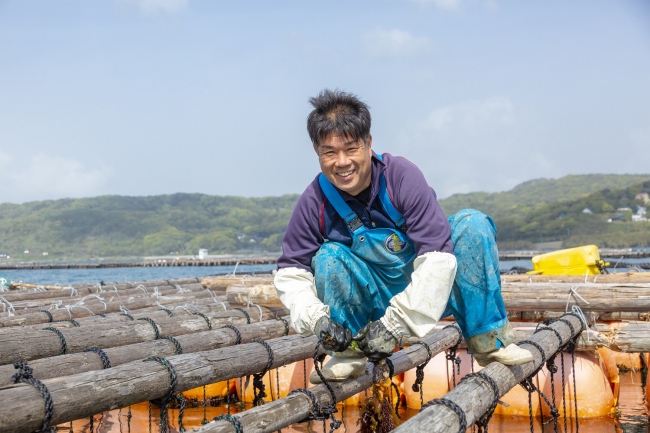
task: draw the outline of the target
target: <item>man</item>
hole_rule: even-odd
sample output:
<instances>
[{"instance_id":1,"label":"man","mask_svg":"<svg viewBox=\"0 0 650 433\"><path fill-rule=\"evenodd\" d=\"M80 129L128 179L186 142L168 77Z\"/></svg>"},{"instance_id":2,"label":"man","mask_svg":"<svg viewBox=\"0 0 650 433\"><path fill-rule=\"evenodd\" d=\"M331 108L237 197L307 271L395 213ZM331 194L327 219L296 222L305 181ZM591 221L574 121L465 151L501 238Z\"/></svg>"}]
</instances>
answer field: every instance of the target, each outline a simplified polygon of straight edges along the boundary
<instances>
[{"instance_id":1,"label":"man","mask_svg":"<svg viewBox=\"0 0 650 433\"><path fill-rule=\"evenodd\" d=\"M401 337L414 335L421 337L433 329L440 318L453 314L477 362L483 366L494 360L516 366L533 360L531 353L512 344L513 336L501 295L494 225L491 218L475 210L464 210L447 219L440 208L435 193L427 184L421 171L406 159L387 154L379 155L372 152L371 119L367 105L350 93L325 90L310 101L314 108L308 118L307 128L322 171L300 197L287 228L274 282L281 300L290 310L293 329L304 335L314 334L324 340L323 346L332 356L322 371L327 380L343 380L365 374L366 357L374 363L390 355ZM309 381L317 384L321 379L313 373ZM354 336L360 350L349 346Z\"/></svg>"}]
</instances>

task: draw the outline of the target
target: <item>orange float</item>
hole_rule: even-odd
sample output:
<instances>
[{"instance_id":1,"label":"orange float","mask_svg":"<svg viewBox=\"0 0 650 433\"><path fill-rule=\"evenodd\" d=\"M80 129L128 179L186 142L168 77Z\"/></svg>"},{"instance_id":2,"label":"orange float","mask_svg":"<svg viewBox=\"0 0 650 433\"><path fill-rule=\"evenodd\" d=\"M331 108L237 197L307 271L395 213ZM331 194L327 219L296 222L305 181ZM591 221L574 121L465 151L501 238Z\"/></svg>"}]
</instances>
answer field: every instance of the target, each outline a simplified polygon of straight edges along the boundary
<instances>
[{"instance_id":1,"label":"orange float","mask_svg":"<svg viewBox=\"0 0 650 433\"><path fill-rule=\"evenodd\" d=\"M224 381L199 387L186 391L182 392L182 395L186 398L191 399L195 399L201 402L204 398L204 387L205 389L205 398L225 398L228 394L228 381ZM231 391L234 391L234 381L230 381Z\"/></svg>"}]
</instances>

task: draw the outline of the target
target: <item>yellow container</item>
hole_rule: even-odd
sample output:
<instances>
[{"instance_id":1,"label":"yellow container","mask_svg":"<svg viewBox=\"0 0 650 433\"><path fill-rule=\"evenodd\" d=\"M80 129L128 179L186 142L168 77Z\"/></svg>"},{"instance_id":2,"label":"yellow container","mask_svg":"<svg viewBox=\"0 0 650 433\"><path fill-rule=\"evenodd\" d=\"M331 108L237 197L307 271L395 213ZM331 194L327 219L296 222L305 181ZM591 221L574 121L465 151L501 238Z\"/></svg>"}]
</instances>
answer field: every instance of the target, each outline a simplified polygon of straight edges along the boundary
<instances>
[{"instance_id":1,"label":"yellow container","mask_svg":"<svg viewBox=\"0 0 650 433\"><path fill-rule=\"evenodd\" d=\"M532 258L533 270L527 274L548 275L597 275L601 273L601 269L609 264L601 260L599 254L598 247L594 245L588 245L579 247L561 250L535 256Z\"/></svg>"}]
</instances>

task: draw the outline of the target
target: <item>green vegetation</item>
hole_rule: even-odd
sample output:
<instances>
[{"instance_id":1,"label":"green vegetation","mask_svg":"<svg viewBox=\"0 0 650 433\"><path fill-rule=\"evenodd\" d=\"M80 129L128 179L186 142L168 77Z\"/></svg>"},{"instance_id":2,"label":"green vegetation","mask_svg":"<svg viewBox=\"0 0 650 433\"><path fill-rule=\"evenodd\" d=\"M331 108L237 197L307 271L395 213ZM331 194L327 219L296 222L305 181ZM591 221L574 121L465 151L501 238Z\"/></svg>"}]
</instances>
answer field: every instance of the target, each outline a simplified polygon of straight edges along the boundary
<instances>
[{"instance_id":1,"label":"green vegetation","mask_svg":"<svg viewBox=\"0 0 650 433\"><path fill-rule=\"evenodd\" d=\"M0 253L6 253L17 259L42 258L42 252L48 251L48 259L157 255L173 253L196 254L199 248L206 248L212 253L226 253L238 251L279 251L283 234L298 196L288 195L277 197L253 198L212 196L199 194L175 194L161 196L139 197L105 196L91 198L33 202L18 205L12 204L0 204L0 231L3 241L0 247ZM31 250L28 257L23 250Z\"/></svg>"},{"instance_id":2,"label":"green vegetation","mask_svg":"<svg viewBox=\"0 0 650 433\"><path fill-rule=\"evenodd\" d=\"M507 192L490 194L480 193L457 195L440 201L443 209L449 214L466 207L472 207L492 215L497 225L499 245L502 249L531 248L536 242L562 241L565 247L593 244L603 247L621 247L650 246L650 222L631 222L631 212L623 212L623 221L608 223L608 219L618 216L616 209L628 207L635 211L638 206L648 206L641 200L636 200L635 196L642 192L650 192L650 175L593 175L577 176L573 175L556 180L543 179L526 182ZM592 213L583 213L587 208ZM560 200L552 200L555 195Z\"/></svg>"},{"instance_id":3,"label":"green vegetation","mask_svg":"<svg viewBox=\"0 0 650 433\"><path fill-rule=\"evenodd\" d=\"M199 248L206 248L212 253L279 251L283 234L298 196L288 195L277 197L253 198L212 196L200 194L174 194L161 196L139 197L105 196L92 198L34 202L22 204L0 204L0 253L9 254L16 260L48 259L53 260L99 257L119 257L176 254L196 254ZM617 216L617 208L628 207L635 211L643 202L634 198L639 192L650 192L650 175L574 175L555 180L545 179L528 181L507 192L458 194L439 201L447 215L469 206L493 215L499 229L500 248L531 248L533 243L562 240L565 246L592 244L611 247L650 246L650 222L631 222L631 212L624 212L620 222L607 223L607 219ZM593 213L582 213L586 207ZM29 255L24 255L23 250L31 250ZM46 258L41 254L46 251L50 254Z\"/></svg>"}]
</instances>

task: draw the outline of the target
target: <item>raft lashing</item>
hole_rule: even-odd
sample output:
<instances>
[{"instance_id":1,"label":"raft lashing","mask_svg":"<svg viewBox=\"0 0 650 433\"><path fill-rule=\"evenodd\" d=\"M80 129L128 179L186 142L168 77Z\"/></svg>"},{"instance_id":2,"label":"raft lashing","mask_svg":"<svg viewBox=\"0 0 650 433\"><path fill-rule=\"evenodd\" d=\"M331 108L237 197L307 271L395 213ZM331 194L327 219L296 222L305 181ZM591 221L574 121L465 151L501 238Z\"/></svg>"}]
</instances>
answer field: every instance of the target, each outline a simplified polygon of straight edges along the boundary
<instances>
[{"instance_id":1,"label":"raft lashing","mask_svg":"<svg viewBox=\"0 0 650 433\"><path fill-rule=\"evenodd\" d=\"M0 401L0 433L43 431L53 425L64 431L183 431L197 427L197 432L271 432L308 420L317 431L344 431L339 423L343 413L357 410L362 424L345 426L353 431L385 431L385 419L398 431L427 431L456 432L475 424L484 432L490 419L509 417L521 419L526 430L542 431L544 425L557 431L573 431L588 420L617 413L619 368L641 369L649 362L645 355L613 352L596 341L606 339L609 346L617 349L622 337L611 329L636 329L628 322L611 323L609 329L588 330L585 316L579 311L562 314L543 323L515 324L518 343L533 353L535 362L513 368L494 363L481 369L463 347L458 327L444 322L422 340L406 339L385 365L373 370L371 363L365 376L340 383L308 384L309 375L325 358L315 337L296 336L288 326L288 313L269 292L270 276L254 275L193 279L83 285L47 288L16 285L0 294ZM413 409L421 411L406 420Z\"/></svg>"}]
</instances>

